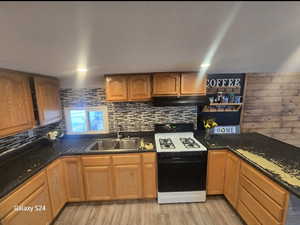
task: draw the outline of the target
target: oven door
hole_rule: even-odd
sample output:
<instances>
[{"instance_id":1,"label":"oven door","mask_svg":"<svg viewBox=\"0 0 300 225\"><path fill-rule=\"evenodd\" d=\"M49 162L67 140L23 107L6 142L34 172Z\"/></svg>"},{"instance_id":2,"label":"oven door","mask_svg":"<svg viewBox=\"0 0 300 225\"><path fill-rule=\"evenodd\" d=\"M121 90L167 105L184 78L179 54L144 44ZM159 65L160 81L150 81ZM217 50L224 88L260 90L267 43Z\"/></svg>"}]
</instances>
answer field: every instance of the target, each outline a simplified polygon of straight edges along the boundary
<instances>
[{"instance_id":1,"label":"oven door","mask_svg":"<svg viewBox=\"0 0 300 225\"><path fill-rule=\"evenodd\" d=\"M158 192L171 192L194 191L201 191L206 189L206 182L207 154L207 150L202 152L168 153L158 153Z\"/></svg>"}]
</instances>

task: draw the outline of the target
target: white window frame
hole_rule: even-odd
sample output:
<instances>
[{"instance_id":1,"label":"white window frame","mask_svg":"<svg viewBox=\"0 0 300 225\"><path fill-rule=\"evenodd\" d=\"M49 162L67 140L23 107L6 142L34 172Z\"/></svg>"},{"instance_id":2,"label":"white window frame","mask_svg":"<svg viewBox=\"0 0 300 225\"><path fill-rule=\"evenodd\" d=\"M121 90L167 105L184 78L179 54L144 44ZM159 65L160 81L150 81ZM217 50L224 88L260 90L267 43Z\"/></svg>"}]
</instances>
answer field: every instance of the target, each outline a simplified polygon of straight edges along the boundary
<instances>
[{"instance_id":1,"label":"white window frame","mask_svg":"<svg viewBox=\"0 0 300 225\"><path fill-rule=\"evenodd\" d=\"M79 135L90 134L98 134L109 133L108 114L107 106L99 106L95 107L68 107L64 108L64 113L66 125L66 129L67 134L75 134ZM85 110L86 112L85 116L86 118L87 123L86 124L86 131L84 132L73 132L72 129L71 124L70 111L73 110ZM89 111L101 111L103 112L104 126L104 130L98 131L93 131L89 130L89 128L90 124L88 114Z\"/></svg>"}]
</instances>

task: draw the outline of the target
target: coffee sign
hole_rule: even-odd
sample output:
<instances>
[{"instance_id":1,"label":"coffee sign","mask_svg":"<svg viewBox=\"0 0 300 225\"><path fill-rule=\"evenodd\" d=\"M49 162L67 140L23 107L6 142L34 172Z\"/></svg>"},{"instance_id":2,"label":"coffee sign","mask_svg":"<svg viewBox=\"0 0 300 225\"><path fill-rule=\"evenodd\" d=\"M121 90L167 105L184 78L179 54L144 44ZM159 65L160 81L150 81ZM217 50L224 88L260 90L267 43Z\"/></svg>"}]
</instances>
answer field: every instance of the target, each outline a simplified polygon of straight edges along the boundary
<instances>
[{"instance_id":1,"label":"coffee sign","mask_svg":"<svg viewBox=\"0 0 300 225\"><path fill-rule=\"evenodd\" d=\"M220 92L229 93L234 93L240 95L244 94L243 93L244 85L245 74L208 74L207 83L207 94L215 94L220 91Z\"/></svg>"},{"instance_id":2,"label":"coffee sign","mask_svg":"<svg viewBox=\"0 0 300 225\"><path fill-rule=\"evenodd\" d=\"M225 87L240 88L241 86L241 78L228 78L218 79L212 78L207 80L207 86L210 87L214 88L215 87Z\"/></svg>"}]
</instances>

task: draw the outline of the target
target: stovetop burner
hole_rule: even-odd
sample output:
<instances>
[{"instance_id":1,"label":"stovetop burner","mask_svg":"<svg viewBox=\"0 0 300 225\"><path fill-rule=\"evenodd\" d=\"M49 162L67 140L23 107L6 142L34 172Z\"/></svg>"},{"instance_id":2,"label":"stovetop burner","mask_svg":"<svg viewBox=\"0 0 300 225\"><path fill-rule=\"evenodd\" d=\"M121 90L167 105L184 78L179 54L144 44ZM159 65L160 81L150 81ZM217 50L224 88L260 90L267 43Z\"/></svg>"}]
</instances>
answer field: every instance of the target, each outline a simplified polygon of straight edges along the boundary
<instances>
[{"instance_id":1,"label":"stovetop burner","mask_svg":"<svg viewBox=\"0 0 300 225\"><path fill-rule=\"evenodd\" d=\"M157 152L186 152L203 151L207 151L206 147L202 144L198 140L194 138L194 134L191 132L178 132L174 133L156 133L155 136L155 140Z\"/></svg>"},{"instance_id":2,"label":"stovetop burner","mask_svg":"<svg viewBox=\"0 0 300 225\"><path fill-rule=\"evenodd\" d=\"M189 138L179 138L182 144L187 148L200 148L200 145L198 143L197 144L193 138L187 137Z\"/></svg>"},{"instance_id":3,"label":"stovetop burner","mask_svg":"<svg viewBox=\"0 0 300 225\"><path fill-rule=\"evenodd\" d=\"M175 149L175 146L171 139L172 138L161 138L159 139L160 147L163 149Z\"/></svg>"}]
</instances>

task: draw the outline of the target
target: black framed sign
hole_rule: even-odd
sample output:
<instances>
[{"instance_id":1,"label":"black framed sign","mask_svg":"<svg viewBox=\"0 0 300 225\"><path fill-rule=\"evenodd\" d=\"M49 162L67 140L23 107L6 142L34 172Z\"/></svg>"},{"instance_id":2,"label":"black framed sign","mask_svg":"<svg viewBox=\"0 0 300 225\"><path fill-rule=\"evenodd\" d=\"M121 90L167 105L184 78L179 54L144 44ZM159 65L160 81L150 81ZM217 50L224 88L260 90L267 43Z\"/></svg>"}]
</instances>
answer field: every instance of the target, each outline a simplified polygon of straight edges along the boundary
<instances>
[{"instance_id":1,"label":"black framed sign","mask_svg":"<svg viewBox=\"0 0 300 225\"><path fill-rule=\"evenodd\" d=\"M240 73L238 74L208 74L207 83L207 95L214 95L218 92L229 93L233 93L239 95L243 95L245 79L245 75L244 73Z\"/></svg>"}]
</instances>

